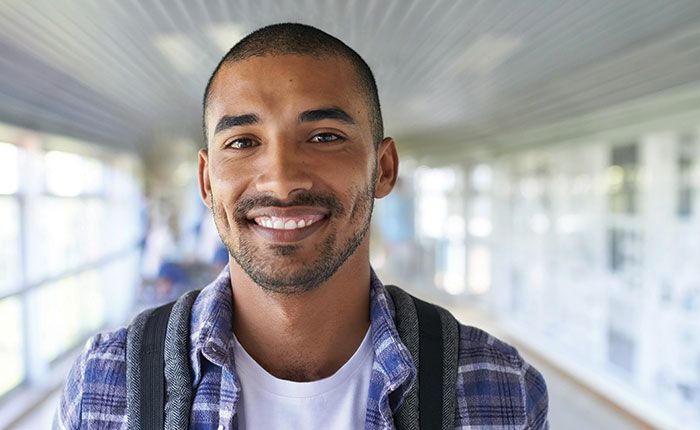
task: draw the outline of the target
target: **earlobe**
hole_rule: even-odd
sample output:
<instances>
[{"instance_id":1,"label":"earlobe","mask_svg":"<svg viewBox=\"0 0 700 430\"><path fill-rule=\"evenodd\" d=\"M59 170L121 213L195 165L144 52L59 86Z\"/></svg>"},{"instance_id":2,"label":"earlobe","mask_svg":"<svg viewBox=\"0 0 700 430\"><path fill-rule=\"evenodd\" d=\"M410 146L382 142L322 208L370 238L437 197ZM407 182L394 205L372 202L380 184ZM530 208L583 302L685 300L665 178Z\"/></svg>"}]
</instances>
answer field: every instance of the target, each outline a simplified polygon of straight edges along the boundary
<instances>
[{"instance_id":1,"label":"earlobe","mask_svg":"<svg viewBox=\"0 0 700 430\"><path fill-rule=\"evenodd\" d=\"M399 159L395 141L391 138L387 136L380 144L377 150L377 181L375 189L375 198L382 198L389 194L393 188L397 179Z\"/></svg>"},{"instance_id":2,"label":"earlobe","mask_svg":"<svg viewBox=\"0 0 700 430\"><path fill-rule=\"evenodd\" d=\"M206 206L211 209L212 207L211 188L211 184L209 175L208 164L208 152L206 148L204 148L199 150L199 176L200 194L203 201Z\"/></svg>"}]
</instances>

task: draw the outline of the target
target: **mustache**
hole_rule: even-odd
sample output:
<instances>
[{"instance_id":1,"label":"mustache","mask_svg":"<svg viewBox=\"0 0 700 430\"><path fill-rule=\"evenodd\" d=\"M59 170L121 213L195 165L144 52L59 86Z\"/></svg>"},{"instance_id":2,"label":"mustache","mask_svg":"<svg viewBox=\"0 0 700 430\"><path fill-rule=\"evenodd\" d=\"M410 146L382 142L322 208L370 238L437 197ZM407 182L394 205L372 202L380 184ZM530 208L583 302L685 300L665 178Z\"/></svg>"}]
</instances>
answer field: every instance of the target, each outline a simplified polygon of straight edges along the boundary
<instances>
[{"instance_id":1,"label":"mustache","mask_svg":"<svg viewBox=\"0 0 700 430\"><path fill-rule=\"evenodd\" d=\"M252 210L259 207L283 207L302 206L321 207L328 210L332 214L341 216L345 214L345 208L337 197L330 193L322 193L306 191L298 191L292 195L289 200L283 201L274 197L264 194L255 195L243 197L236 202L233 213L236 219L245 219L247 214Z\"/></svg>"}]
</instances>

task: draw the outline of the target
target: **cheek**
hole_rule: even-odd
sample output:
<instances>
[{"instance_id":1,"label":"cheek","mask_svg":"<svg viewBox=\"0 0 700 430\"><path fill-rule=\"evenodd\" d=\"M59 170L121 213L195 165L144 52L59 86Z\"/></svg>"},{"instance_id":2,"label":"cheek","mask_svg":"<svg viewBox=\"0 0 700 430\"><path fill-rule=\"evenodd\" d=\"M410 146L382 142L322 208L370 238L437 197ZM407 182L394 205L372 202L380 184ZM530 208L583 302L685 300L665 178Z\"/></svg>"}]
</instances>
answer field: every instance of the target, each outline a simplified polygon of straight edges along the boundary
<instances>
[{"instance_id":1,"label":"cheek","mask_svg":"<svg viewBox=\"0 0 700 430\"><path fill-rule=\"evenodd\" d=\"M351 189L352 199L347 201L353 202L351 204L350 220L355 220L359 218L366 218L371 210L372 208L374 196L374 188L372 183L368 182L362 186Z\"/></svg>"},{"instance_id":2,"label":"cheek","mask_svg":"<svg viewBox=\"0 0 700 430\"><path fill-rule=\"evenodd\" d=\"M222 203L229 204L236 201L244 191L246 185L245 176L243 169L239 169L229 165L224 165L221 163L212 169L211 178L211 186L213 195Z\"/></svg>"},{"instance_id":3,"label":"cheek","mask_svg":"<svg viewBox=\"0 0 700 430\"><path fill-rule=\"evenodd\" d=\"M226 182L220 182L216 183L212 182L212 207L214 216L218 225L228 231L230 228L231 224L236 223L233 216L234 206L237 199L234 193Z\"/></svg>"},{"instance_id":4,"label":"cheek","mask_svg":"<svg viewBox=\"0 0 700 430\"><path fill-rule=\"evenodd\" d=\"M226 212L221 202L220 202L213 193L212 198L212 210L215 222L218 230L220 234L224 234L225 232L229 231L230 225Z\"/></svg>"}]
</instances>

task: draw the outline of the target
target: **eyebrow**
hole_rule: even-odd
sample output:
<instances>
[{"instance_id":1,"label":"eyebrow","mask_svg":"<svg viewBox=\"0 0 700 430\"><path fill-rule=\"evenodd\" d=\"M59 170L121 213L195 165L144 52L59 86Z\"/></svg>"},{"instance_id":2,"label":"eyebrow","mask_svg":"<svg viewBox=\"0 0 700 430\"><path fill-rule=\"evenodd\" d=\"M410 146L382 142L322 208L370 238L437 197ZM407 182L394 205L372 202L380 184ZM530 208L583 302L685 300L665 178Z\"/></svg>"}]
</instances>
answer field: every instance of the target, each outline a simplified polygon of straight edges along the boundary
<instances>
[{"instance_id":1,"label":"eyebrow","mask_svg":"<svg viewBox=\"0 0 700 430\"><path fill-rule=\"evenodd\" d=\"M327 108L305 111L298 115L298 122L313 122L328 119L337 120L354 126L357 122L347 113L342 109L335 107Z\"/></svg>"},{"instance_id":2,"label":"eyebrow","mask_svg":"<svg viewBox=\"0 0 700 430\"><path fill-rule=\"evenodd\" d=\"M299 114L298 119L299 122L314 122L326 119L337 120L354 126L357 122L346 112L340 108L336 107L325 108L306 111ZM232 116L223 116L217 123L214 131L214 135L233 127L252 125L259 122L258 116L254 114L244 114Z\"/></svg>"},{"instance_id":3,"label":"eyebrow","mask_svg":"<svg viewBox=\"0 0 700 430\"><path fill-rule=\"evenodd\" d=\"M224 116L218 121L214 131L215 135L223 131L233 127L250 125L255 124L260 120L255 114L242 114L244 115L230 116Z\"/></svg>"}]
</instances>

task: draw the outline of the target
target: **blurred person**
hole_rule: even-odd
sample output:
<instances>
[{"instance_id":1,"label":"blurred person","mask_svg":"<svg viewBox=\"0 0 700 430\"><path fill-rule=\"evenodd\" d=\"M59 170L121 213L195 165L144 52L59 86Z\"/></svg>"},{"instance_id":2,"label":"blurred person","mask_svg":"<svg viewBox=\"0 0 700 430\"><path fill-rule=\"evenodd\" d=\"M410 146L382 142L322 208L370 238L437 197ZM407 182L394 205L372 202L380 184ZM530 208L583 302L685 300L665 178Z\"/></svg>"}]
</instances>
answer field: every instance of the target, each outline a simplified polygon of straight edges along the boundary
<instances>
[{"instance_id":1,"label":"blurred person","mask_svg":"<svg viewBox=\"0 0 700 430\"><path fill-rule=\"evenodd\" d=\"M152 222L145 235L141 266L141 273L144 279L148 282L154 282L157 278L164 262L177 257L177 251L176 240L171 226L168 222L169 217L164 215L157 211Z\"/></svg>"},{"instance_id":2,"label":"blurred person","mask_svg":"<svg viewBox=\"0 0 700 430\"><path fill-rule=\"evenodd\" d=\"M547 390L541 374L522 359L515 349L478 329L458 324L446 311L408 296L396 287L384 286L370 267L368 232L374 199L388 195L395 184L399 160L394 140L384 136L376 85L370 69L355 51L323 31L302 24L278 24L259 29L238 42L221 60L206 87L204 101L204 133L207 146L198 153L201 198L211 210L219 233L228 250L229 263L216 280L199 292L188 293L171 308L164 307L139 315L129 328L95 336L71 370L54 422L54 428L181 428L266 429L270 428L385 429L426 428L547 428ZM154 363L145 343L157 351Z\"/></svg>"}]
</instances>

